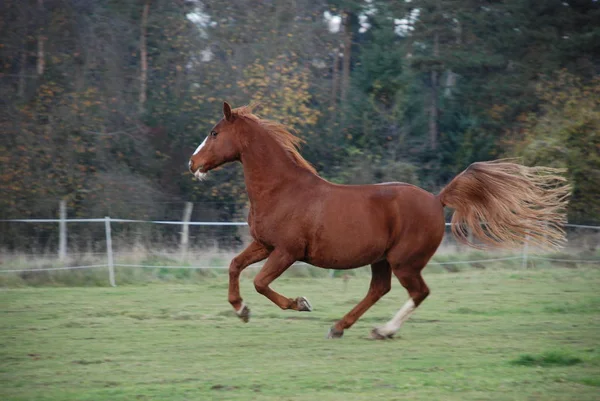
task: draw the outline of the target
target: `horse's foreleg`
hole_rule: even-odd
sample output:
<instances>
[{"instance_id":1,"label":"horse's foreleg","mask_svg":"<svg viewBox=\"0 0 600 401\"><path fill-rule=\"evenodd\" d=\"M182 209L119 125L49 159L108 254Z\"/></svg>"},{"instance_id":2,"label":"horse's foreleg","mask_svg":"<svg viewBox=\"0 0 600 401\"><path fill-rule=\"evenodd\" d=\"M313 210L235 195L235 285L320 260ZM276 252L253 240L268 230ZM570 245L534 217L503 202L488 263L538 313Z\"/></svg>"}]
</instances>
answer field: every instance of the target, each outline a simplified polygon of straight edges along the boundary
<instances>
[{"instance_id":1,"label":"horse's foreleg","mask_svg":"<svg viewBox=\"0 0 600 401\"><path fill-rule=\"evenodd\" d=\"M331 328L328 334L328 338L337 338L342 337L344 330L350 327L374 304L391 289L391 269L388 262L384 260L371 265L372 275L370 286L367 294L364 299Z\"/></svg>"},{"instance_id":2,"label":"horse's foreleg","mask_svg":"<svg viewBox=\"0 0 600 401\"><path fill-rule=\"evenodd\" d=\"M305 297L299 297L295 299L285 297L271 289L269 285L294 263L297 260L284 252L274 250L269 257L267 261L254 280L254 284L257 292L265 296L282 309L291 309L301 311L311 311L312 307Z\"/></svg>"},{"instance_id":3,"label":"horse's foreleg","mask_svg":"<svg viewBox=\"0 0 600 401\"><path fill-rule=\"evenodd\" d=\"M429 289L422 277L420 272L421 267L414 269L400 268L393 268L393 271L401 283L408 291L410 298L398 311L393 318L384 325L374 329L371 334L372 338L379 339L391 338L399 330L401 326L421 303L429 294Z\"/></svg>"},{"instance_id":4,"label":"horse's foreleg","mask_svg":"<svg viewBox=\"0 0 600 401\"><path fill-rule=\"evenodd\" d=\"M260 261L269 256L270 251L254 240L249 246L231 261L229 268L229 284L228 299L239 317L246 323L249 319L250 314L248 307L244 305L243 301L240 295L239 286L239 277L241 273L247 266Z\"/></svg>"}]
</instances>

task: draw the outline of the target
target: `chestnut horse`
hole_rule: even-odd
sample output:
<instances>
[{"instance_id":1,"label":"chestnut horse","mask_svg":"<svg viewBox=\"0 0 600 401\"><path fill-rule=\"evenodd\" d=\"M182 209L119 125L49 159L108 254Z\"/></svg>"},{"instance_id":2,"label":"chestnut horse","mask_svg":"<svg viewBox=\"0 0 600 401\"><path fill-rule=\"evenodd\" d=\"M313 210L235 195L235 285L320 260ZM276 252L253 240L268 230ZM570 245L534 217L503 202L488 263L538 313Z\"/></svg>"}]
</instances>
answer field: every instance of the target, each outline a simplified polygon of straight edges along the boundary
<instances>
[{"instance_id":1,"label":"chestnut horse","mask_svg":"<svg viewBox=\"0 0 600 401\"><path fill-rule=\"evenodd\" d=\"M521 246L526 239L530 244L548 248L558 247L564 240L565 208L569 189L555 168L527 167L502 160L474 163L456 177L436 195L415 186L399 182L371 185L336 185L318 176L315 170L297 151L301 139L291 134L282 124L257 117L249 106L233 109L226 102L223 109L224 115L194 152L189 162L189 170L199 179L204 178L209 171L227 162L238 161L242 163L250 206L248 222L253 242L230 262L228 300L240 318L247 323L251 313L240 296L239 279L241 271L251 264L268 259L254 280L256 290L281 308L309 312L312 308L306 297L288 298L270 288L270 284L297 260L326 269L352 269L371 264L372 276L367 296L331 328L327 337L340 338L371 306L390 290L392 274L396 276L410 297L389 322L372 330L371 337L379 339L391 338L429 294L429 289L420 273L439 246L445 231L444 206L453 208L452 230L457 239L476 247L468 241L470 230L479 243L506 247Z\"/></svg>"}]
</instances>

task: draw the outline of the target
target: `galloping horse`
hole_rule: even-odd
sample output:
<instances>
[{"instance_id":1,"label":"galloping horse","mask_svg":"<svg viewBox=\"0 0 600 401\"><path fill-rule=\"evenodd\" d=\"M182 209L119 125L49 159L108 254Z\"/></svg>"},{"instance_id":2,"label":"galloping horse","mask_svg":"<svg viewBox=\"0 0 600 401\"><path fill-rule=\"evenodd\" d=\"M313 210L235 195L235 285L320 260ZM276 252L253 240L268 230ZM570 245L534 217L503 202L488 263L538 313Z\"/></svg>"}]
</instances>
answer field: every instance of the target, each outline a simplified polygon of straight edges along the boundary
<instances>
[{"instance_id":1,"label":"galloping horse","mask_svg":"<svg viewBox=\"0 0 600 401\"><path fill-rule=\"evenodd\" d=\"M250 206L248 222L253 242L230 262L228 300L240 318L247 323L251 313L240 296L239 279L241 271L251 264L269 258L254 279L255 289L282 309L309 311L313 308L305 297L287 298L268 286L297 260L328 269L351 269L371 264L372 276L368 293L353 309L331 327L328 338L339 338L376 302L390 290L392 272L411 296L390 321L372 330L371 337L378 339L391 338L429 294L429 289L420 273L441 243L445 231L444 206L453 207L452 232L462 242L476 246L468 241L470 231L483 244L507 247L523 245L524 241L545 248L557 248L565 239L562 227L566 219L564 211L569 190L558 170L544 167L527 167L502 160L474 163L456 177L436 195L415 186L397 182L371 185L336 185L318 176L315 169L297 152L301 139L293 135L281 124L257 117L248 106L231 110L230 104L224 103L222 120L218 122L193 154L189 162L189 170L199 179L203 179L209 171L227 162L238 161L242 163Z\"/></svg>"}]
</instances>

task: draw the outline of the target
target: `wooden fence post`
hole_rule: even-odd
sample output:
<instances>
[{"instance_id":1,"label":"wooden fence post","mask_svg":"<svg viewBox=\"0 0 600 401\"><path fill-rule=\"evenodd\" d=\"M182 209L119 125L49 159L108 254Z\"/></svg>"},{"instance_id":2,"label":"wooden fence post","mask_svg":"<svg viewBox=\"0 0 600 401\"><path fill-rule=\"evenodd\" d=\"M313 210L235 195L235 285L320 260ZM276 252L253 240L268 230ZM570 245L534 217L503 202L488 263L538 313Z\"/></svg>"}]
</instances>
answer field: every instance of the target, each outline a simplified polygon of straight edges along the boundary
<instances>
[{"instance_id":1,"label":"wooden fence post","mask_svg":"<svg viewBox=\"0 0 600 401\"><path fill-rule=\"evenodd\" d=\"M107 262L109 274L109 282L112 287L116 287L114 272L114 262L113 257L112 242L110 217L105 216L105 226L106 240L107 258Z\"/></svg>"},{"instance_id":2,"label":"wooden fence post","mask_svg":"<svg viewBox=\"0 0 600 401\"><path fill-rule=\"evenodd\" d=\"M181 257L184 261L187 257L187 255L189 240L189 224L193 208L193 202L186 202L182 221L183 223L182 227L180 245Z\"/></svg>"},{"instance_id":3,"label":"wooden fence post","mask_svg":"<svg viewBox=\"0 0 600 401\"><path fill-rule=\"evenodd\" d=\"M59 260L63 262L66 258L67 250L67 233L66 220L67 216L66 207L66 200L62 199L59 203L59 220L60 218L59 227Z\"/></svg>"}]
</instances>

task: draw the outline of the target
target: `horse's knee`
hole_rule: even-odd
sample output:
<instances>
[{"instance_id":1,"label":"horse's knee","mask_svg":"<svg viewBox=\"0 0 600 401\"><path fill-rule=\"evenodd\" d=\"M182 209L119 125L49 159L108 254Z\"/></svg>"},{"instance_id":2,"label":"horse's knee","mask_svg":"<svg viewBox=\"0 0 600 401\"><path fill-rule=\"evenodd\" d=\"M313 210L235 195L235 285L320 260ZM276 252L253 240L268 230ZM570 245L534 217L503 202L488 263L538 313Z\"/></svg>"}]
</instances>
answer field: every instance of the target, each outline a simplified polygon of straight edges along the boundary
<instances>
[{"instance_id":1,"label":"horse's knee","mask_svg":"<svg viewBox=\"0 0 600 401\"><path fill-rule=\"evenodd\" d=\"M261 294L265 294L268 288L268 286L264 281L257 278L255 278L254 282L254 286L257 292Z\"/></svg>"},{"instance_id":2,"label":"horse's knee","mask_svg":"<svg viewBox=\"0 0 600 401\"><path fill-rule=\"evenodd\" d=\"M403 286L405 287L416 306L418 306L429 295L430 291L427 285L420 274L411 274L411 272L405 272L401 271L396 274L400 281Z\"/></svg>"},{"instance_id":3,"label":"horse's knee","mask_svg":"<svg viewBox=\"0 0 600 401\"><path fill-rule=\"evenodd\" d=\"M383 284L377 289L377 293L379 297L383 297L386 294L391 290L391 283L392 282L388 281Z\"/></svg>"},{"instance_id":4,"label":"horse's knee","mask_svg":"<svg viewBox=\"0 0 600 401\"><path fill-rule=\"evenodd\" d=\"M230 263L229 268L229 273L230 277L239 275L240 271L241 271L242 265L238 257L234 257Z\"/></svg>"},{"instance_id":5,"label":"horse's knee","mask_svg":"<svg viewBox=\"0 0 600 401\"><path fill-rule=\"evenodd\" d=\"M419 304L423 302L428 296L430 293L429 289L426 285L425 287L421 289L412 297L415 304L415 306L419 306Z\"/></svg>"}]
</instances>

